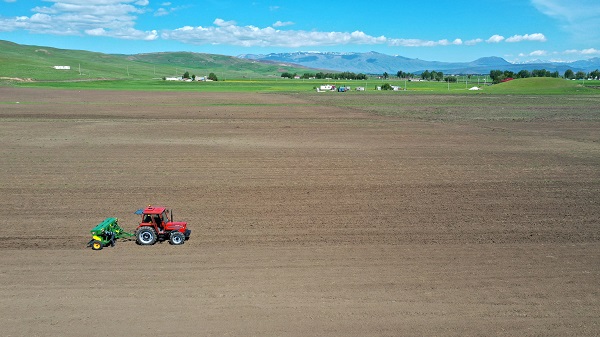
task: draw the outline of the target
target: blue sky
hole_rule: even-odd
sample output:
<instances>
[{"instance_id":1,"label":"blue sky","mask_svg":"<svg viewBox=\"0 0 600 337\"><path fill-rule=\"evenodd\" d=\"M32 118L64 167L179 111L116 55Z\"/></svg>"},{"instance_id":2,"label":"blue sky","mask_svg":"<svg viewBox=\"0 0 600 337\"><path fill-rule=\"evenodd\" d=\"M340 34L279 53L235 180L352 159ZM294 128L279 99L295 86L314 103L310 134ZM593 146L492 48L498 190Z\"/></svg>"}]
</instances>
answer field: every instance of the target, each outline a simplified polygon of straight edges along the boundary
<instances>
[{"instance_id":1,"label":"blue sky","mask_svg":"<svg viewBox=\"0 0 600 337\"><path fill-rule=\"evenodd\" d=\"M537 59L559 61L568 61L600 57L600 0L414 0L392 1L276 1L178 0L164 1L142 0L0 0L0 39L24 44L127 54L168 51L189 51L230 55L301 51L376 52L434 61L471 61L481 57L498 56L512 62L525 62Z\"/></svg>"}]
</instances>

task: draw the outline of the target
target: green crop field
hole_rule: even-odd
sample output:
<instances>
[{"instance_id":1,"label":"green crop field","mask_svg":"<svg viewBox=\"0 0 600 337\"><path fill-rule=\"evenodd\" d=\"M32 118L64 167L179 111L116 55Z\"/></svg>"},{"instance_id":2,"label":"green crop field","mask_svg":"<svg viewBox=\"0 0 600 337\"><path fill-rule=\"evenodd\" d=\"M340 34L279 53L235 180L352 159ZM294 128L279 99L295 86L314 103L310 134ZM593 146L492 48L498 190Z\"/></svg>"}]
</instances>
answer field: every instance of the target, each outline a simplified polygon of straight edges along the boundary
<instances>
[{"instance_id":1,"label":"green crop field","mask_svg":"<svg viewBox=\"0 0 600 337\"><path fill-rule=\"evenodd\" d=\"M5 81L4 85L23 87L31 87L61 89L129 90L168 91L244 92L316 92L316 88L327 83L338 87L347 85L352 89L347 93L329 92L321 92L320 95L401 95L424 94L441 94L484 95L489 94L510 95L593 95L600 94L600 81L570 81L562 79L548 78L531 78L514 80L510 82L493 85L479 85L480 90L474 91L468 89L478 85L460 83L430 82L426 81L420 82L415 81L411 82L400 80L381 80L377 79L360 81L310 80L298 80L279 78L247 79L229 79L212 82L196 82L166 81L159 78L143 80L122 79L75 81ZM400 87L400 91L381 91L376 89L386 83ZM356 87L364 87L366 91L355 91Z\"/></svg>"}]
</instances>

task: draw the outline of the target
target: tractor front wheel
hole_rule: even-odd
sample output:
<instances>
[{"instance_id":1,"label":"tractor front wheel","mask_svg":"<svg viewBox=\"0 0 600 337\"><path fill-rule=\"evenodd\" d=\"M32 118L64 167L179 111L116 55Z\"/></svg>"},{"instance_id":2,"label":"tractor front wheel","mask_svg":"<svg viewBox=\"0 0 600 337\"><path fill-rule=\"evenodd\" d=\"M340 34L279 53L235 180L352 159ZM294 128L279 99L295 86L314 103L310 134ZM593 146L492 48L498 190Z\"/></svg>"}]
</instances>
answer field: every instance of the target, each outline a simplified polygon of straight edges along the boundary
<instances>
[{"instance_id":1,"label":"tractor front wheel","mask_svg":"<svg viewBox=\"0 0 600 337\"><path fill-rule=\"evenodd\" d=\"M136 242L141 245L153 245L157 240L157 236L156 232L153 228L149 227L143 227L138 230L136 234Z\"/></svg>"},{"instance_id":2,"label":"tractor front wheel","mask_svg":"<svg viewBox=\"0 0 600 337\"><path fill-rule=\"evenodd\" d=\"M175 231L170 233L169 243L172 245L180 245L184 243L185 241L185 237L181 232Z\"/></svg>"},{"instance_id":3,"label":"tractor front wheel","mask_svg":"<svg viewBox=\"0 0 600 337\"><path fill-rule=\"evenodd\" d=\"M97 240L93 241L93 242L91 246L93 250L101 250L103 247L103 245L101 241Z\"/></svg>"}]
</instances>

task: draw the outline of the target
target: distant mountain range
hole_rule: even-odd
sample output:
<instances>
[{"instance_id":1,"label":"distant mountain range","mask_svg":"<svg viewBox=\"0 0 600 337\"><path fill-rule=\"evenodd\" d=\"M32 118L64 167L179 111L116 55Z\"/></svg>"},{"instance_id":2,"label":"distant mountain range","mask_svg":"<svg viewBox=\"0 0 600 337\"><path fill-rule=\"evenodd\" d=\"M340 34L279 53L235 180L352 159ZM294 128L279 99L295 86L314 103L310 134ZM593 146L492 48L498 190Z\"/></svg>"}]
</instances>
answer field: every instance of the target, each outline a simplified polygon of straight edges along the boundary
<instances>
[{"instance_id":1,"label":"distant mountain range","mask_svg":"<svg viewBox=\"0 0 600 337\"><path fill-rule=\"evenodd\" d=\"M511 63L500 57L484 57L471 62L451 62L429 61L398 56L392 56L376 52L356 53L350 52L346 53L330 52L295 52L293 53L249 54L238 55L239 58L268 62L277 62L298 65L311 68L369 74L381 74L385 72L392 74L402 71L418 74L426 70L440 71L446 74L486 74L493 70L508 70L516 72L523 70L545 69L552 72L557 71L562 75L567 70L590 72L600 68L600 58L596 57L591 59L572 62L558 62L542 61L531 63Z\"/></svg>"}]
</instances>

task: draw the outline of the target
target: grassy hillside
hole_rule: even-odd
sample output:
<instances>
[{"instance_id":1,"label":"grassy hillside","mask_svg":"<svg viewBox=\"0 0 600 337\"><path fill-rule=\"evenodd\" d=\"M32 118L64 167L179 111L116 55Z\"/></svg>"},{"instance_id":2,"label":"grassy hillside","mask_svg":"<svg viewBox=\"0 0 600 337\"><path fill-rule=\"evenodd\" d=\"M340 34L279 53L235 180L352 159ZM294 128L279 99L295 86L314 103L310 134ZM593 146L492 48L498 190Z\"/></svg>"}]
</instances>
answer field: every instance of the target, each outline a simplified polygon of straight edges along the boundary
<instances>
[{"instance_id":1,"label":"grassy hillside","mask_svg":"<svg viewBox=\"0 0 600 337\"><path fill-rule=\"evenodd\" d=\"M573 81L556 78L528 78L526 79L520 79L498 84L485 88L486 93L501 94L538 94L542 93L547 94L595 94L600 93L598 90L588 86L598 86L598 81Z\"/></svg>"},{"instance_id":2,"label":"grassy hillside","mask_svg":"<svg viewBox=\"0 0 600 337\"><path fill-rule=\"evenodd\" d=\"M319 71L299 67L240 59L228 56L185 52L168 52L128 55L106 54L77 50L68 50L46 47L21 45L0 40L0 85L10 85L73 89L163 90L189 90L238 92L243 91L270 91L309 92L323 84L348 85L353 87L362 86L367 88L366 92L352 92L352 94L383 94L387 95L434 94L467 94L471 95L490 94L590 94L594 95L599 93L600 81L573 81L551 78L537 78L521 79L490 86L474 81L453 83L389 80L371 78L365 81L307 80L281 79L280 74L285 71L295 73L314 72ZM180 76L187 71L190 75L205 76L212 72L222 81L214 82L193 83L162 81L161 77ZM406 91L392 92L375 91L376 87L385 83L408 89ZM53 66L70 66L71 70L55 70ZM471 91L467 89L477 85L483 88L479 91ZM14 81L9 78L17 78L22 80Z\"/></svg>"},{"instance_id":3,"label":"grassy hillside","mask_svg":"<svg viewBox=\"0 0 600 337\"><path fill-rule=\"evenodd\" d=\"M296 66L284 65L273 63L265 63L252 60L245 60L234 57L221 55L184 52L166 52L162 53L139 54L128 56L125 59L147 65L156 65L166 66L180 70L177 72L180 76L184 71L189 71L190 75L205 76L212 72L216 74L219 78L229 79L234 78L253 78L280 77L282 72L287 72L303 74L305 72L314 72L316 71Z\"/></svg>"},{"instance_id":4,"label":"grassy hillside","mask_svg":"<svg viewBox=\"0 0 600 337\"><path fill-rule=\"evenodd\" d=\"M183 52L156 53L132 55L122 55L106 54L77 50L67 50L48 47L21 45L0 40L0 77L10 78L31 79L35 81L63 81L101 79L121 79L140 80L158 78L169 76L181 76L186 70L192 75L203 76L213 72L220 78L256 78L279 77L283 71L305 73L307 68L262 63L250 60L244 60L229 56ZM70 66L71 70L55 70L53 66Z\"/></svg>"}]
</instances>

